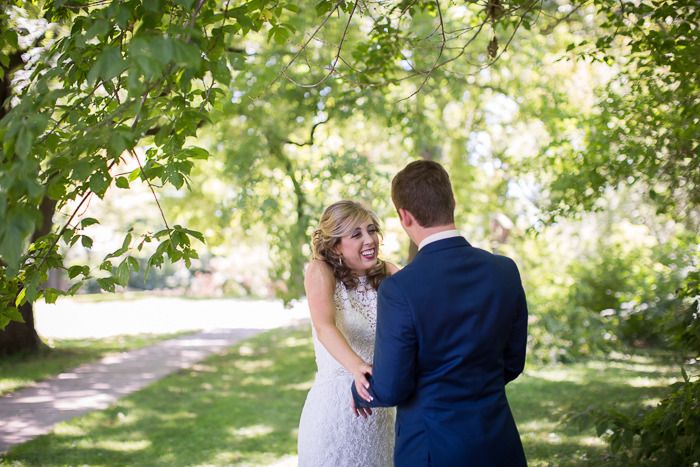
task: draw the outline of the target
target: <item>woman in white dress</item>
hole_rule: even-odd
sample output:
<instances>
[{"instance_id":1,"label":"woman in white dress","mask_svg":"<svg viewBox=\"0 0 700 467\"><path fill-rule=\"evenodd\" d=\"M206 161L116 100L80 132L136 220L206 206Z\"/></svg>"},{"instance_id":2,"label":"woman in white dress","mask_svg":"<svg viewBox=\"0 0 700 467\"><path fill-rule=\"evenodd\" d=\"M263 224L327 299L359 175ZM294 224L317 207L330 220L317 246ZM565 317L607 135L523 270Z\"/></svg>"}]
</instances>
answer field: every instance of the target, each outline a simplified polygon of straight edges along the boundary
<instances>
[{"instance_id":1,"label":"woman in white dress","mask_svg":"<svg viewBox=\"0 0 700 467\"><path fill-rule=\"evenodd\" d=\"M355 384L359 394L369 401L367 373L371 374L376 324L377 288L383 279L397 271L396 266L378 259L380 229L376 216L357 202L341 201L328 207L324 212L312 239L313 260L306 270L305 285L312 322L312 331L318 370L302 411L298 437L299 467L387 467L393 465L395 409L353 409L350 385Z\"/></svg>"}]
</instances>

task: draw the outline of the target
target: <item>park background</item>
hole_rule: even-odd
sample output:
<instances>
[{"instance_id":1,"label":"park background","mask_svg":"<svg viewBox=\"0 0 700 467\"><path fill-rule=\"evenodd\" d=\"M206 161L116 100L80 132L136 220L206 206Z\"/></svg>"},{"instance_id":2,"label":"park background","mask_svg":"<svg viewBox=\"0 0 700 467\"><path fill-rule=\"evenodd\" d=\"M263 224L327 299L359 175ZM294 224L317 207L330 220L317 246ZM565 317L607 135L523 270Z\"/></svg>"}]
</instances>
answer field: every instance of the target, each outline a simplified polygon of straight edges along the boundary
<instances>
[{"instance_id":1,"label":"park background","mask_svg":"<svg viewBox=\"0 0 700 467\"><path fill-rule=\"evenodd\" d=\"M8 1L0 9L0 136L0 343L2 380L45 378L83 360L160 339L154 336L43 342L35 331L33 306L120 300L130 307L149 297L189 297L194 315L215 297L236 300L277 299L291 307L303 300L303 270L310 257L309 238L324 206L342 198L359 199L376 211L383 223L382 258L405 266L413 252L400 228L389 197L391 176L412 159L439 160L451 174L457 200L457 225L475 246L513 257L521 269L530 311L527 370L508 390L528 456L532 465L690 465L700 460L698 257L700 158L698 3L679 1L359 1L291 1L97 0L93 1ZM22 464L271 464L294 456L297 418L315 369L308 325L269 332L124 400L111 408L60 426L55 433L12 450L2 462ZM158 392L171 396L165 405Z\"/></svg>"}]
</instances>

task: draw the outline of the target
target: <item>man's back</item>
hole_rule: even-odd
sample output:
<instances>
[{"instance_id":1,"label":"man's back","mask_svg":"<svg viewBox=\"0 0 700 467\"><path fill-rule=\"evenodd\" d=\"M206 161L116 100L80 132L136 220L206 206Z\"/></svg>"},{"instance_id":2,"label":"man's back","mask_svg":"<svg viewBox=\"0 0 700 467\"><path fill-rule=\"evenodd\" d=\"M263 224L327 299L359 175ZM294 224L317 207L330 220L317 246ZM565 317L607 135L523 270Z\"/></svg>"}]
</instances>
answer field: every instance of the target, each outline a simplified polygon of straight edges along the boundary
<instances>
[{"instance_id":1,"label":"man's back","mask_svg":"<svg viewBox=\"0 0 700 467\"><path fill-rule=\"evenodd\" d=\"M396 465L474 466L525 465L521 442L505 396L505 384L519 375L524 365L527 328L527 309L518 271L512 260L471 247L461 236L430 243L422 249L411 264L384 282L380 288L373 389L377 399L398 404L397 422Z\"/></svg>"}]
</instances>

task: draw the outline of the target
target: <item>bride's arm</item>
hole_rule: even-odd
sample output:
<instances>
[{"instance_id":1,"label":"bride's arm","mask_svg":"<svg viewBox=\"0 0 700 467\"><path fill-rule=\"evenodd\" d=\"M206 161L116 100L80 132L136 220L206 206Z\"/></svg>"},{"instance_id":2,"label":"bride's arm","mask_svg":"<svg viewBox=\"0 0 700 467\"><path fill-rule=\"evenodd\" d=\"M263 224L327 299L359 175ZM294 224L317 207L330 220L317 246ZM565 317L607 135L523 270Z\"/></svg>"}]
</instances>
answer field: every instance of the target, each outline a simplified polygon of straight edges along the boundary
<instances>
[{"instance_id":1,"label":"bride's arm","mask_svg":"<svg viewBox=\"0 0 700 467\"><path fill-rule=\"evenodd\" d=\"M312 323L319 340L330 354L345 368L353 375L358 393L362 398L368 401L372 400L367 390L369 383L364 374L371 373L371 366L356 354L349 345L343 335L335 325L335 306L333 298L335 289L335 278L330 267L325 262L318 260L313 260L309 265L306 271L304 283L309 306Z\"/></svg>"}]
</instances>

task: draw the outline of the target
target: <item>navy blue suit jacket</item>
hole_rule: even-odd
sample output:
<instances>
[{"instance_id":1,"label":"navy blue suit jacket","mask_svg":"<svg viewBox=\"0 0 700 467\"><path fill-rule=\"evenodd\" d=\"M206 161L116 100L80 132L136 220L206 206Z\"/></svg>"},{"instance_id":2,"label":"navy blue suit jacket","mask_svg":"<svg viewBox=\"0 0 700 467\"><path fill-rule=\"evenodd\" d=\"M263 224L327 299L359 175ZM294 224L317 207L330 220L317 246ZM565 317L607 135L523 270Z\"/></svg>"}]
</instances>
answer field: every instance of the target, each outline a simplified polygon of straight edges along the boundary
<instances>
[{"instance_id":1,"label":"navy blue suit jacket","mask_svg":"<svg viewBox=\"0 0 700 467\"><path fill-rule=\"evenodd\" d=\"M526 465L522 444L506 398L505 385L523 371L526 351L527 329L527 305L517 267L511 259L474 248L462 237L453 237L428 244L419 251L413 262L381 284L378 294L378 311L375 350L370 390L374 400L368 403L359 397L353 385L352 390L356 407L397 406L395 466L429 466L514 467Z\"/></svg>"}]
</instances>

